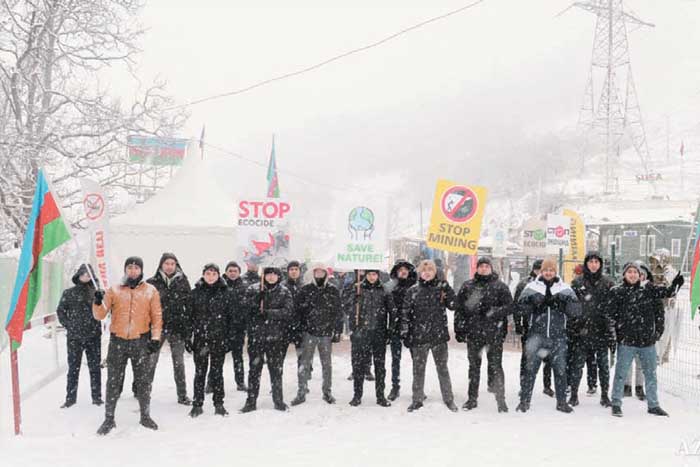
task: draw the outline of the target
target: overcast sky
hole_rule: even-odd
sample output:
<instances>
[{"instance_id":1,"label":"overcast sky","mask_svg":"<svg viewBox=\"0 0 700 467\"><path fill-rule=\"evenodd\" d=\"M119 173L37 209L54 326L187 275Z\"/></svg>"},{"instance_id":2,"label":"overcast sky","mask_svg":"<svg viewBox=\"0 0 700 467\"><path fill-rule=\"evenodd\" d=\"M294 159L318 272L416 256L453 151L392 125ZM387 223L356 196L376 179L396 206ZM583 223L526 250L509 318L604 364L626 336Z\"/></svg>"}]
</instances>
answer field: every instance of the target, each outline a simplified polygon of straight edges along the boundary
<instances>
[{"instance_id":1,"label":"overcast sky","mask_svg":"<svg viewBox=\"0 0 700 467\"><path fill-rule=\"evenodd\" d=\"M425 180L426 189L410 188L427 199L437 176L443 175L469 183L481 182L479 172L486 164L504 164L502 157L491 159L490 148L541 133L555 133L575 126L587 78L595 21L593 14L573 9L557 19L555 15L571 3L565 0L488 0L476 8L410 33L390 43L316 71L240 95L193 107L185 136L198 136L202 125L207 125L207 141L265 163L269 154L271 133L276 133L279 167L334 183L372 186L374 167L384 176L392 166L398 176L379 179L390 192L406 181ZM144 38L138 73L145 81L159 75L169 80L169 91L181 102L235 89L305 66L381 38L403 28L466 4L466 0L442 0L438 2L357 0L352 2L296 1L149 0L141 20L149 30ZM665 113L671 113L672 130L679 133L699 120L697 110L700 99L700 0L627 0L626 7L657 27L629 33L638 92L654 151L659 150ZM253 179L264 188L264 169L234 160L232 182L250 188ZM300 182L281 176L282 190ZM418 170L416 161L425 159L425 170ZM117 92L128 93L115 82Z\"/></svg>"}]
</instances>

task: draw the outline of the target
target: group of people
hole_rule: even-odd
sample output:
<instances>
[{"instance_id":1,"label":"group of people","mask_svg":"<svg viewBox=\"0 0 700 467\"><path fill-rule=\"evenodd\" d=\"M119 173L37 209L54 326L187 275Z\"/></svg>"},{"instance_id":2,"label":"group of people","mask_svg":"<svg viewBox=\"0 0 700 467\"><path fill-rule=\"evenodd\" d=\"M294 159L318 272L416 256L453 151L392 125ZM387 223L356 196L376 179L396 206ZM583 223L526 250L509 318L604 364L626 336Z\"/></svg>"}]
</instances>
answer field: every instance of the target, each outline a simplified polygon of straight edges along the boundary
<instances>
[{"instance_id":1,"label":"group of people","mask_svg":"<svg viewBox=\"0 0 700 467\"><path fill-rule=\"evenodd\" d=\"M131 361L134 376L132 390L139 403L142 425L153 430L159 428L150 415L151 388L161 347L169 341L179 404L191 406L190 417L201 416L206 392L211 392L216 414L225 416L224 367L227 352L232 352L236 390L248 392L241 414L256 410L263 365L268 364L275 410L288 411L283 395L283 367L289 344L295 344L298 391L291 405L305 404L315 351L320 354L323 400L330 405L336 402L332 392L332 345L340 341L346 324L350 335L353 390L352 407L362 403L364 385L373 364L376 404L388 408L400 395L402 346L409 349L413 364L412 397L408 412L419 410L426 399L424 388L427 359L432 352L443 401L450 411L457 412L448 366L449 327L447 310L454 310L454 334L458 342L467 344L469 385L464 410L477 409L482 356L487 356L488 391L494 394L499 412L508 412L502 364L503 346L511 315L523 345L520 373L520 400L516 410L527 413L541 362L545 364L545 393L556 396L556 409L569 414L579 402L578 393L584 362L593 358L599 373L602 406L612 408L612 415L622 416L622 399L633 359L638 358L643 372L649 414L667 415L659 405L656 384L656 341L662 336L664 323L663 300L673 296L684 283L680 273L668 287L650 283L648 269L639 262L625 265L620 285L603 274L603 258L595 252L586 256L582 274L569 285L560 279L554 259L535 261L530 276L519 284L514 295L493 269L490 258L479 258L474 275L455 293L432 260L423 260L416 266L400 259L391 269L388 280L383 282L379 270L356 271L338 279L324 264L310 264L303 279L300 262L288 263L285 275L278 267L249 268L244 275L236 261L227 264L223 274L215 263L206 264L193 288L174 254L164 252L154 276L144 281L142 259L132 256L125 261L123 281L104 292L89 265L82 265L72 279L75 286L65 291L56 312L67 332L68 364L66 408L76 404L79 369L83 352L87 355L94 405L105 405L105 419L97 434L105 435L115 428L115 409L122 391L127 363ZM106 360L108 374L105 403L101 398L101 321L111 316L109 348ZM192 354L195 367L193 400L188 398L184 359L185 351ZM610 399L608 350L616 342L617 361ZM391 351L391 391L385 395L387 345ZM246 342L249 362L248 385L245 381L243 350ZM554 372L555 392L551 388L546 371Z\"/></svg>"}]
</instances>

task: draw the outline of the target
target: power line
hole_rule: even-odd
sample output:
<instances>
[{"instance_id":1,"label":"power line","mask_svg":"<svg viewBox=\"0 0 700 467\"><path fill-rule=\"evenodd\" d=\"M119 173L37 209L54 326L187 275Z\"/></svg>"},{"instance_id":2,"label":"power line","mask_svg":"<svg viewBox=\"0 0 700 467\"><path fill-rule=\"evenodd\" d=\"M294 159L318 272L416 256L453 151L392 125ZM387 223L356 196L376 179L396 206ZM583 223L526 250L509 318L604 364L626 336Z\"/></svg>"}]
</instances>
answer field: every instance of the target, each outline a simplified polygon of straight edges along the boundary
<instances>
[{"instance_id":1,"label":"power line","mask_svg":"<svg viewBox=\"0 0 700 467\"><path fill-rule=\"evenodd\" d=\"M375 42L351 50L332 57L313 65L264 80L242 88L202 98L183 104L163 109L166 111L189 107L206 102L222 98L241 94L272 83L313 71L332 63L343 59L355 54L361 53L389 42L403 35L433 23L461 13L478 5L487 0L478 0L469 4L441 15L433 17L401 30Z\"/></svg>"},{"instance_id":2,"label":"power line","mask_svg":"<svg viewBox=\"0 0 700 467\"><path fill-rule=\"evenodd\" d=\"M364 192L368 190L372 190L372 192L382 194L386 196L394 196L398 194L397 192L387 192L371 187L363 187L356 185L342 185L319 182L302 176L287 170L283 170L278 167L278 172L295 178L306 183L332 190L341 192L354 191ZM212 144L204 141L203 145L226 155L233 157L258 166L267 169L267 164L250 158L230 150Z\"/></svg>"}]
</instances>

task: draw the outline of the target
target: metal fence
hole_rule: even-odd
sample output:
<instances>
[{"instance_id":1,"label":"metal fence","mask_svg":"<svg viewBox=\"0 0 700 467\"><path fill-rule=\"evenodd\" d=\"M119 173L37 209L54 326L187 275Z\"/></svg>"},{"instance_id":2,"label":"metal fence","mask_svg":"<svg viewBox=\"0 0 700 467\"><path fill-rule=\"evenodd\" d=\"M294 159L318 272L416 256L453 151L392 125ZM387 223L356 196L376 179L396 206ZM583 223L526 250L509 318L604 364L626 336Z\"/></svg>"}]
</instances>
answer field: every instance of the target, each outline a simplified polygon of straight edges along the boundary
<instances>
[{"instance_id":1,"label":"metal fence","mask_svg":"<svg viewBox=\"0 0 700 467\"><path fill-rule=\"evenodd\" d=\"M695 403L700 403L700 328L700 316L696 314L696 320L691 320L689 291L687 287L680 291L676 303L676 311L679 322L672 342L672 348L669 361L661 364L658 368L657 375L659 379L659 386L661 390Z\"/></svg>"}]
</instances>

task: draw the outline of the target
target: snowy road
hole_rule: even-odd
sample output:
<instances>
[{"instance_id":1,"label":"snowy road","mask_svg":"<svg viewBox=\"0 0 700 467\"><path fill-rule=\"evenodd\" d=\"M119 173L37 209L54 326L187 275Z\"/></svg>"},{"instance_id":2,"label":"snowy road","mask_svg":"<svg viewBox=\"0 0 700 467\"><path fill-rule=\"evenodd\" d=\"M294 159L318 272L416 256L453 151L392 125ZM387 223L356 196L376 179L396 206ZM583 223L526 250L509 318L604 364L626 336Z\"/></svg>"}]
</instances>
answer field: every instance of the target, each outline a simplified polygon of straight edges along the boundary
<instances>
[{"instance_id":1,"label":"snowy road","mask_svg":"<svg viewBox=\"0 0 700 467\"><path fill-rule=\"evenodd\" d=\"M238 415L246 395L232 390L231 361L226 361L227 391L226 406L232 415L225 419L214 416L211 402L205 403L205 414L195 421L187 417L188 408L177 405L169 355L164 348L154 386L152 414L162 429L155 433L138 426L137 402L129 395L121 400L117 410L117 430L105 439L94 435L103 417L103 409L90 405L86 366L82 372L78 405L68 411L58 409L64 397L64 377L29 399L24 408L24 435L20 438L0 438L2 465L30 467L37 466L204 466L209 467L238 465L335 466L380 465L422 466L445 465L496 465L529 466L591 465L642 466L700 465L699 457L684 457L678 454L684 441L689 449L700 434L700 412L697 407L662 393L661 404L671 415L670 420L647 416L645 403L626 398L624 419L616 419L598 405L597 398L582 396L582 403L571 416L554 411L554 400L542 395L539 380L530 413L516 415L518 353L506 353L504 360L510 414L498 414L493 396L482 390L478 408L471 412L450 413L442 403L433 364L429 363L426 390L429 398L423 410L413 414L406 413L410 391L410 359L406 353L403 363L404 383L402 397L388 409L374 405L372 383L367 383L362 407L348 407L352 384L345 379L350 371L347 343L342 343L334 360L334 392L339 404L328 407L320 398L320 364L316 358L309 402L285 414L272 410L267 373L264 377L257 413ZM457 403L461 406L466 394L466 350L463 345L450 347L450 367ZM285 368L285 397L288 403L295 394L296 377L290 351ZM193 373L192 359L187 357L188 379ZM484 360L482 388L486 380Z\"/></svg>"}]
</instances>

